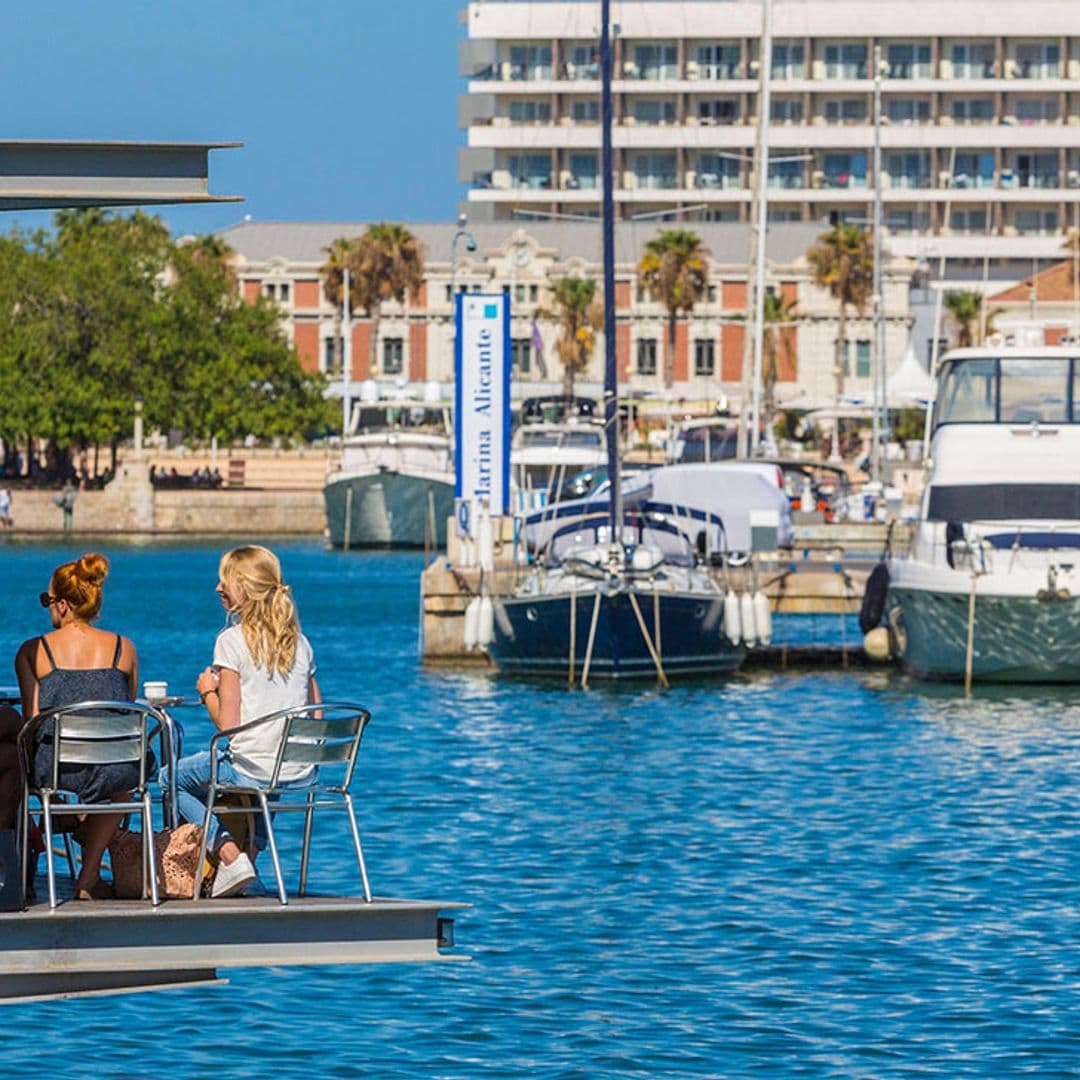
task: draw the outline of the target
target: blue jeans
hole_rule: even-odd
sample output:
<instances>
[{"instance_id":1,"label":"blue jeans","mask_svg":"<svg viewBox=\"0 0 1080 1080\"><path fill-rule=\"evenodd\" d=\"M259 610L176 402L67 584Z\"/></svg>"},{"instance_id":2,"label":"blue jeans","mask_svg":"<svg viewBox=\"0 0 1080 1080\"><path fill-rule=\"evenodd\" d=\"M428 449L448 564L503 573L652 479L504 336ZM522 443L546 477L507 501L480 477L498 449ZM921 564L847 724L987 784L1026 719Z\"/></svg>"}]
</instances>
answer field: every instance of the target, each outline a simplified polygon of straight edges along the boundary
<instances>
[{"instance_id":1,"label":"blue jeans","mask_svg":"<svg viewBox=\"0 0 1080 1080\"><path fill-rule=\"evenodd\" d=\"M211 751L203 751L181 758L176 767L176 779L178 811L182 820L201 826L205 820L211 772ZM219 749L218 754L217 778L220 785L267 786L264 782L238 771L234 766L228 749ZM216 815L211 815L206 848L213 853L223 843L233 838L218 820ZM279 781L278 790L302 790L315 782L316 774L314 770L310 777L292 781ZM257 849L261 850L266 847L265 827L261 814L254 814L254 829ZM161 784L164 791L169 781L167 768L161 769Z\"/></svg>"}]
</instances>

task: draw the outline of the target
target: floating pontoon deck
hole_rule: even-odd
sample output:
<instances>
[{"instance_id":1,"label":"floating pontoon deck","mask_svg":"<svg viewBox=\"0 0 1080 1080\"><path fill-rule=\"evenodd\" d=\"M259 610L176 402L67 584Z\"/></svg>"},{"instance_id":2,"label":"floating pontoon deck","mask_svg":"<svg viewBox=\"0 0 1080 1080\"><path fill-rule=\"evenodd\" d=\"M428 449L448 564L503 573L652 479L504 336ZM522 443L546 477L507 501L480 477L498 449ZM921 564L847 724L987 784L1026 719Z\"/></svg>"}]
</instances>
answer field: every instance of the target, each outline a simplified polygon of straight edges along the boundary
<instances>
[{"instance_id":1,"label":"floating pontoon deck","mask_svg":"<svg viewBox=\"0 0 1080 1080\"><path fill-rule=\"evenodd\" d=\"M55 910L38 901L22 912L0 913L0 1003L187 986L221 981L220 971L239 967L453 961L469 959L445 951L453 946L453 920L442 914L468 905L435 901L377 898L369 904L359 898L323 896L293 897L285 908L275 896L218 900L170 900L153 909L148 901L63 902Z\"/></svg>"}]
</instances>

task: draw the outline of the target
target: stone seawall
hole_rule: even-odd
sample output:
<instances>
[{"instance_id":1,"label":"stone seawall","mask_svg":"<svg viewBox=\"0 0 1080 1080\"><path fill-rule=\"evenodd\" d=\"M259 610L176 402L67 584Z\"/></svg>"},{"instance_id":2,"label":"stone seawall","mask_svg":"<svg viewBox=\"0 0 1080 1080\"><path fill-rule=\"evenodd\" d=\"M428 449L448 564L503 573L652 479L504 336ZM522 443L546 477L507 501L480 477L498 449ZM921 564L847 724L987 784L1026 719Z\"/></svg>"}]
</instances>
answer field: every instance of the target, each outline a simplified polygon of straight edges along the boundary
<instances>
[{"instance_id":1,"label":"stone seawall","mask_svg":"<svg viewBox=\"0 0 1080 1080\"><path fill-rule=\"evenodd\" d=\"M147 485L118 486L120 480L103 491L80 491L74 505L72 533L173 535L204 534L256 536L289 535L323 536L326 526L322 491L222 490L153 490ZM63 514L53 501L56 491L14 490L12 511L15 524L7 535L63 535Z\"/></svg>"}]
</instances>

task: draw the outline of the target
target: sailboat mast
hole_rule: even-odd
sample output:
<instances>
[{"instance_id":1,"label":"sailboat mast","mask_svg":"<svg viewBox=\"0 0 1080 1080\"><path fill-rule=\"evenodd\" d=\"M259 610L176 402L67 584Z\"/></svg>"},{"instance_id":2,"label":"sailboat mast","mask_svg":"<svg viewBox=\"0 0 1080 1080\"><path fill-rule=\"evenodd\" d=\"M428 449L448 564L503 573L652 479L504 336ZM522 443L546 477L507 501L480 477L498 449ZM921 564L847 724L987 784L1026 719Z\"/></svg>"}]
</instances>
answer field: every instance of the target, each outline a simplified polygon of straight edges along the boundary
<instances>
[{"instance_id":1,"label":"sailboat mast","mask_svg":"<svg viewBox=\"0 0 1080 1080\"><path fill-rule=\"evenodd\" d=\"M619 426L616 351L615 286L614 268L615 264L612 131L613 115L611 83L612 79L612 64L610 0L601 0L600 62L601 66L601 125L602 131L601 164L603 251L603 283L605 367L604 378L604 410L609 488L609 512L612 542L621 540L622 502L619 465Z\"/></svg>"}]
</instances>

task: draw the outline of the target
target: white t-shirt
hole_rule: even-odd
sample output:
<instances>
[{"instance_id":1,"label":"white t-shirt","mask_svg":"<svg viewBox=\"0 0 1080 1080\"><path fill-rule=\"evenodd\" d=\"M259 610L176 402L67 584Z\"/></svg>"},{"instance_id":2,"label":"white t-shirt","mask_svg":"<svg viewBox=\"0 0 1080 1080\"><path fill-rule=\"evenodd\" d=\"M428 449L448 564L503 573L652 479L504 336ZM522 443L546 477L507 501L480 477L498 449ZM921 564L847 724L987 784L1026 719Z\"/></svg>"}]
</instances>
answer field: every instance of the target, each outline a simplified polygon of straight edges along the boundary
<instances>
[{"instance_id":1,"label":"white t-shirt","mask_svg":"<svg viewBox=\"0 0 1080 1080\"><path fill-rule=\"evenodd\" d=\"M299 636L292 670L285 676L255 667L240 625L233 625L219 634L215 644L213 662L216 666L237 672L240 683L241 712L240 723L244 724L277 711L308 704L309 679L316 673L312 648L303 633ZM229 738L234 767L251 776L265 781L271 777L284 730L284 722L265 725L249 733L241 733ZM312 766L283 763L279 778L292 781L310 774Z\"/></svg>"}]
</instances>

